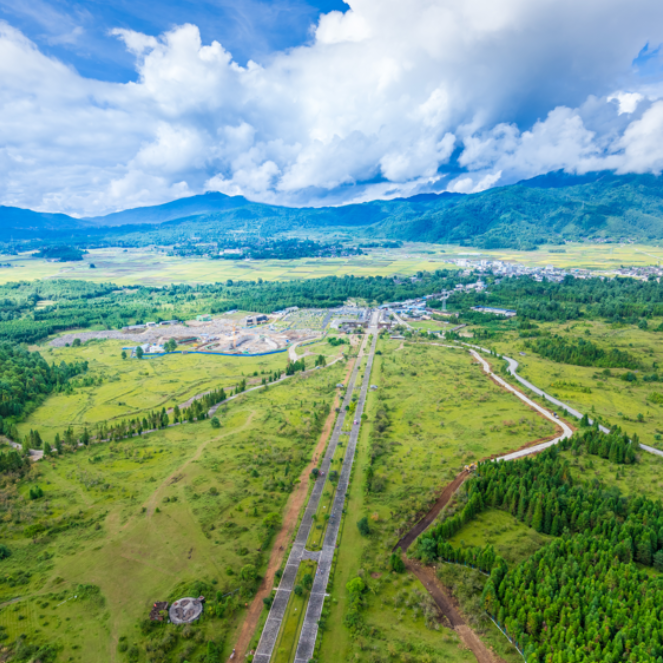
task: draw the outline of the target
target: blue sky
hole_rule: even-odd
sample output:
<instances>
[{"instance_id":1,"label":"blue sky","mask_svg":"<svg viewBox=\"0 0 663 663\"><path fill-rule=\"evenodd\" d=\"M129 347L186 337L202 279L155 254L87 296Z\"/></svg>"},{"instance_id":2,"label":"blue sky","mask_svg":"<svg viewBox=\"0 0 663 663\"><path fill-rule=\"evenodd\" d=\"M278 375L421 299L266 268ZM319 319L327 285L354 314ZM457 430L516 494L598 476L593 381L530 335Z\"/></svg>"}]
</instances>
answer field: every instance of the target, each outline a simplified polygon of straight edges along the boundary
<instances>
[{"instance_id":1,"label":"blue sky","mask_svg":"<svg viewBox=\"0 0 663 663\"><path fill-rule=\"evenodd\" d=\"M156 36L179 24L192 23L198 26L204 43L219 40L241 65L251 59L261 62L272 53L305 43L310 37L310 27L317 22L320 13L348 9L342 0L181 0L177 1L127 0L72 2L61 0L0 0L0 17L19 29L46 53L74 66L83 76L116 82L135 80L137 76L133 58L110 32L113 28L124 28Z\"/></svg>"},{"instance_id":2,"label":"blue sky","mask_svg":"<svg viewBox=\"0 0 663 663\"><path fill-rule=\"evenodd\" d=\"M210 190L288 206L338 204L436 191L476 192L560 169L575 173L609 169L619 172L663 172L663 2L656 0L377 0L242 0L128 1L0 0L0 204L89 216L166 201Z\"/></svg>"}]
</instances>

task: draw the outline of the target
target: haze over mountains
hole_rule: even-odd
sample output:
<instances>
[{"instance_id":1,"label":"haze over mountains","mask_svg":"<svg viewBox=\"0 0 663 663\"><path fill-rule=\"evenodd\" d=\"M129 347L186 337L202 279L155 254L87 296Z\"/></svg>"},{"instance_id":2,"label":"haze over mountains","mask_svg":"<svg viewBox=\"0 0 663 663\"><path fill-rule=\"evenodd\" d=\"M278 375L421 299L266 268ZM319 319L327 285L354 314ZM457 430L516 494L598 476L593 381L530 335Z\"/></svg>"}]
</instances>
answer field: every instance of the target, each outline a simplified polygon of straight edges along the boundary
<instances>
[{"instance_id":1,"label":"haze over mountains","mask_svg":"<svg viewBox=\"0 0 663 663\"><path fill-rule=\"evenodd\" d=\"M663 178L652 175L616 175L608 171L577 176L558 171L510 185L474 194L445 193L420 195L404 199L382 200L336 207L310 208L291 208L252 202L243 197L213 193L183 198L159 206L134 208L95 218L78 219L62 214L50 214L9 207L0 207L0 239L72 238L79 242L87 237L118 236L139 231L162 234L175 228L194 231L201 226L218 228L219 232L238 231L271 235L302 229L323 234L351 228L353 235L414 241L459 243L489 248L508 247L530 249L538 244L595 238L652 241L663 239Z\"/></svg>"}]
</instances>

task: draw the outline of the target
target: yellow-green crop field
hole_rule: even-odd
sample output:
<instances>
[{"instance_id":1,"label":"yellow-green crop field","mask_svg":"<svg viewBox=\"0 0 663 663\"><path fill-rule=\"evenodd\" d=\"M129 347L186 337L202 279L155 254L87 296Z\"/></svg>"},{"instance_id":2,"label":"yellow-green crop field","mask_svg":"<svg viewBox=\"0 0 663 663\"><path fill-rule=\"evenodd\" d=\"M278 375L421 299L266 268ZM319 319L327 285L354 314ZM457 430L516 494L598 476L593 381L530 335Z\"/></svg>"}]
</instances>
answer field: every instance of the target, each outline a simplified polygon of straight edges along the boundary
<instances>
[{"instance_id":1,"label":"yellow-green crop field","mask_svg":"<svg viewBox=\"0 0 663 663\"><path fill-rule=\"evenodd\" d=\"M222 428L214 429L208 420L174 427L122 441L97 444L35 463L26 478L0 488L3 517L0 521L0 538L13 554L0 564L0 629L12 640L24 633L29 643L56 648L58 661L117 662L147 660L145 645L150 644L150 660L200 660L210 639L219 644L224 661L231 652L237 628L263 571L292 483L312 456L324 420L346 366L343 362L243 396L218 410ZM146 621L153 602L205 594L205 617L190 627L174 627ZM45 423L59 411L49 400L32 414L34 420ZM132 380L142 382L142 374L124 373L121 382L128 389ZM33 500L28 493L38 485L44 496Z\"/></svg>"},{"instance_id":2,"label":"yellow-green crop field","mask_svg":"<svg viewBox=\"0 0 663 663\"><path fill-rule=\"evenodd\" d=\"M332 258L309 258L290 260L230 261L173 257L155 251L140 249L109 249L91 249L80 262L58 263L33 258L28 255L14 256L0 256L0 262L12 264L11 268L0 268L0 283L23 280L50 279L74 279L98 282L113 282L119 285L135 285L139 284L159 286L174 283L213 283L229 280L256 280L260 278L267 281L308 279L328 276L342 276L348 274L359 276L379 275L390 276L395 274L411 275L420 270L434 270L444 267L444 255L425 255L416 250L403 253ZM95 269L90 269L90 264L95 264Z\"/></svg>"},{"instance_id":3,"label":"yellow-green crop field","mask_svg":"<svg viewBox=\"0 0 663 663\"><path fill-rule=\"evenodd\" d=\"M663 262L663 247L634 244L567 244L563 247L543 245L537 251L489 250L453 245L406 243L401 248L368 250L367 255L331 258L307 258L292 260L231 261L169 256L152 249L131 249L109 248L90 250L80 262L59 263L33 258L27 254L16 256L0 256L0 262L12 264L12 268L0 268L0 282L43 279L74 279L98 282L113 282L119 285L164 285L172 283L211 283L228 280L293 280L345 275L370 276L412 275L419 271L458 268L450 260L465 258L469 260L504 260L530 266L552 265L561 268L577 268L608 271L624 266L640 266L657 265Z\"/></svg>"}]
</instances>

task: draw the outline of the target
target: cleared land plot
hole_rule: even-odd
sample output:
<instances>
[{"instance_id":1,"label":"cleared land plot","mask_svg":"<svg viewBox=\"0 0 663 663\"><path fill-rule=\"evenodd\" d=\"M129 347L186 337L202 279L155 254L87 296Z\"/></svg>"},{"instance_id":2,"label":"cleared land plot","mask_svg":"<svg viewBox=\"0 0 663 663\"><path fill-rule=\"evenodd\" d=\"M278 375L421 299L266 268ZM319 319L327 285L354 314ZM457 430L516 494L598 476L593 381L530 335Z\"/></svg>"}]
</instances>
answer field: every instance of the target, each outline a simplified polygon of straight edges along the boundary
<instances>
[{"instance_id":1,"label":"cleared land plot","mask_svg":"<svg viewBox=\"0 0 663 663\"><path fill-rule=\"evenodd\" d=\"M493 546L496 552L505 559L510 566L515 566L533 554L553 538L539 533L528 527L506 512L496 509L488 509L480 514L458 532L449 542L456 547L477 546L482 547L489 544Z\"/></svg>"},{"instance_id":2,"label":"cleared land plot","mask_svg":"<svg viewBox=\"0 0 663 663\"><path fill-rule=\"evenodd\" d=\"M76 607L75 627L67 631L59 620L39 617L20 620L12 605L0 610L0 624L14 634L18 622L30 641L60 646L62 661L126 660L117 653L118 642L126 642L143 652L147 641L169 658L198 659L208 639L225 640L224 657L235 638L230 637L244 615L244 606L257 585L293 481L309 460L320 433L314 418L325 403L331 405L337 382L341 381L344 364L248 395L218 410L223 427L214 430L206 420L115 443L95 445L55 460L36 464L27 480L3 489L6 516L0 525L0 538L14 553L0 564L0 601L22 596L19 606L28 614L42 597L52 605L61 594L77 595L79 583L99 587L100 608ZM146 635L138 628L155 600L171 600L203 591L209 595L204 619L186 632L162 624ZM216 594L236 591L221 618L215 613ZM27 493L37 484L45 491L42 499L30 500Z\"/></svg>"},{"instance_id":3,"label":"cleared land plot","mask_svg":"<svg viewBox=\"0 0 663 663\"><path fill-rule=\"evenodd\" d=\"M415 329L424 330L434 332L438 332L450 329L455 325L453 324L449 324L444 322L432 320L426 321L416 321L408 320L408 324Z\"/></svg>"}]
</instances>

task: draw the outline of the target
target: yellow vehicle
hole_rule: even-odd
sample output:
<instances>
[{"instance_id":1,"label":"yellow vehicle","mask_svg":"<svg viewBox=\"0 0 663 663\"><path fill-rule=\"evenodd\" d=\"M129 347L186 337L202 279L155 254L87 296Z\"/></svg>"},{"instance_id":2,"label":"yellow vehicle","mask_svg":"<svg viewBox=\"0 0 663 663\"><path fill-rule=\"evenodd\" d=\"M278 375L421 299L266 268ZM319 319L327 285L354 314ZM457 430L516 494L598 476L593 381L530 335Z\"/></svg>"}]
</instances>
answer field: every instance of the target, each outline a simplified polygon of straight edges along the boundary
<instances>
[{"instance_id":1,"label":"yellow vehicle","mask_svg":"<svg viewBox=\"0 0 663 663\"><path fill-rule=\"evenodd\" d=\"M472 463L468 465L465 465L464 470L469 473L475 471L477 468L477 463Z\"/></svg>"}]
</instances>

